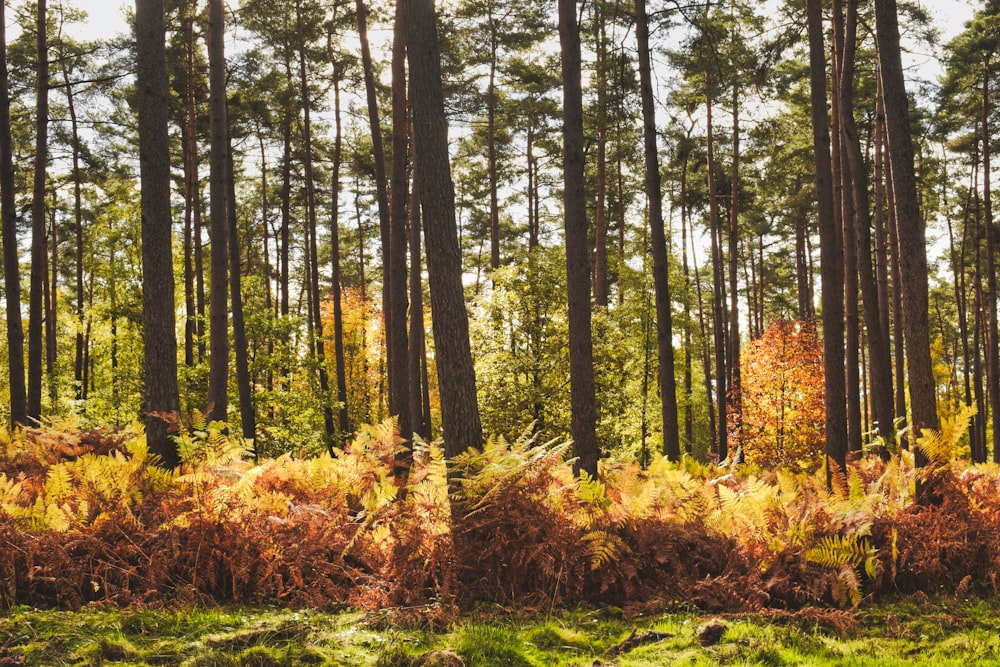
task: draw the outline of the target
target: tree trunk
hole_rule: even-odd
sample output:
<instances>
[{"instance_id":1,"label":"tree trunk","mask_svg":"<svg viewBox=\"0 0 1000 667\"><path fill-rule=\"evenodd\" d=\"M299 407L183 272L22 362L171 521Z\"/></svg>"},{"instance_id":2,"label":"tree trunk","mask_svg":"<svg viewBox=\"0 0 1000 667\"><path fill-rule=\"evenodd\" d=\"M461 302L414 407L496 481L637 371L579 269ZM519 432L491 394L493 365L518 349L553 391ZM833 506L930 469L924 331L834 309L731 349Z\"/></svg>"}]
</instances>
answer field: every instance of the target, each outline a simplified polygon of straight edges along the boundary
<instances>
[{"instance_id":1,"label":"tree trunk","mask_svg":"<svg viewBox=\"0 0 1000 667\"><path fill-rule=\"evenodd\" d=\"M719 461L724 460L728 455L727 402L727 383L728 375L726 363L727 346L725 320L725 282L723 276L723 261L721 249L721 222L718 206L718 195L715 176L714 141L712 116L713 104L711 75L706 73L705 91L706 118L707 173L709 196L709 219L712 250L713 284L713 326L716 369L717 451Z\"/></svg>"},{"instance_id":2,"label":"tree trunk","mask_svg":"<svg viewBox=\"0 0 1000 667\"><path fill-rule=\"evenodd\" d=\"M835 467L838 474L845 474L847 448L843 334L844 330L842 288L842 249L834 216L829 126L826 102L826 77L823 41L822 8L820 0L807 0L807 14L810 60L810 82L813 134L816 169L816 182L821 255L821 271L824 288L822 294L826 409L825 426L827 464L827 483L831 486Z\"/></svg>"},{"instance_id":3,"label":"tree trunk","mask_svg":"<svg viewBox=\"0 0 1000 667\"><path fill-rule=\"evenodd\" d=\"M921 222L908 114L909 108L904 83L895 0L875 0L876 33L886 115L886 125L896 212L897 238L900 262L901 290L910 397L914 432L918 437L924 429L939 429L930 346L928 316L928 274L924 228ZM918 503L930 502L932 490L917 485ZM916 447L915 454L916 466L926 464L926 456Z\"/></svg>"},{"instance_id":4,"label":"tree trunk","mask_svg":"<svg viewBox=\"0 0 1000 667\"><path fill-rule=\"evenodd\" d=\"M590 277L588 254L582 95L580 30L577 21L577 4L575 0L558 0L563 88L564 199L566 262L567 268L571 401L571 428L576 459L574 471L596 477L599 449L596 433L596 409L591 322Z\"/></svg>"},{"instance_id":5,"label":"tree trunk","mask_svg":"<svg viewBox=\"0 0 1000 667\"><path fill-rule=\"evenodd\" d=\"M606 207L607 169L607 130L608 120L607 107L606 22L602 5L598 3L594 5L594 18L596 37L596 54L595 73L597 85L597 97L596 190L596 201L594 213L594 236L595 240L593 278L594 303L598 306L608 307L607 212Z\"/></svg>"},{"instance_id":6,"label":"tree trunk","mask_svg":"<svg viewBox=\"0 0 1000 667\"><path fill-rule=\"evenodd\" d=\"M174 294L170 200L170 159L168 125L169 95L166 66L163 0L136 0L137 69L138 117L139 124L142 231L144 351L146 438L149 450L158 456L167 468L175 467L179 461L176 446L167 434L175 424L179 407L177 376L177 348L175 335Z\"/></svg>"},{"instance_id":7,"label":"tree trunk","mask_svg":"<svg viewBox=\"0 0 1000 667\"><path fill-rule=\"evenodd\" d=\"M989 398L994 463L1000 462L1000 383L1000 349L998 345L997 287L995 254L996 250L995 231L993 216L991 188L990 109L990 91L989 87L990 65L988 57L984 67L982 86L982 110L981 123L983 190L983 224L985 229L986 251L986 265L985 269L987 281L986 303L987 329L986 342L987 382Z\"/></svg>"},{"instance_id":8,"label":"tree trunk","mask_svg":"<svg viewBox=\"0 0 1000 667\"><path fill-rule=\"evenodd\" d=\"M731 178L731 197L729 223L728 255L728 269L730 305L729 322L729 353L728 353L730 381L727 393L729 412L728 421L731 425L736 445L742 444L742 415L740 353L740 320L738 303L739 215L740 198L739 193L740 182L739 173L740 140L739 103L738 87L734 85L732 104L733 136Z\"/></svg>"},{"instance_id":9,"label":"tree trunk","mask_svg":"<svg viewBox=\"0 0 1000 667\"><path fill-rule=\"evenodd\" d=\"M487 18L490 34L490 56L487 95L487 162L489 186L490 212L490 264L492 270L500 267L500 221L498 197L498 163L496 141L497 92L496 87L496 79L498 63L498 41L496 19L493 14L493 1L488 1L487 6Z\"/></svg>"},{"instance_id":10,"label":"tree trunk","mask_svg":"<svg viewBox=\"0 0 1000 667\"><path fill-rule=\"evenodd\" d=\"M211 145L210 158L210 225L211 247L210 280L210 360L208 394L207 420L225 422L228 418L228 380L229 368L227 276L228 255L227 182L226 176L228 160L226 93L226 69L224 47L224 9L222 0L209 0L209 19L208 42L210 90L209 112Z\"/></svg>"},{"instance_id":11,"label":"tree trunk","mask_svg":"<svg viewBox=\"0 0 1000 667\"><path fill-rule=\"evenodd\" d=\"M335 137L333 164L331 214L331 275L334 322L334 346L336 369L337 399L340 406L338 410L338 441L342 442L351 432L351 425L349 420L345 358L340 253L339 211L340 199L340 173L342 158L342 129L340 83L342 73L339 65L335 65L333 77L334 93Z\"/></svg>"},{"instance_id":12,"label":"tree trunk","mask_svg":"<svg viewBox=\"0 0 1000 667\"><path fill-rule=\"evenodd\" d=\"M183 19L186 53L185 86L185 120L182 131L184 166L184 196L185 200L184 243L185 327L185 366L192 367L195 363L195 341L197 333L197 314L195 304L195 280L193 263L194 251L194 212L197 205L198 191L197 121L194 85L194 47L194 11L192 7L185 14Z\"/></svg>"},{"instance_id":13,"label":"tree trunk","mask_svg":"<svg viewBox=\"0 0 1000 667\"><path fill-rule=\"evenodd\" d=\"M662 199L650 57L649 28L645 0L635 0L641 97L644 133L645 179L649 210L654 284L657 320L658 370L662 409L663 453L670 461L680 460L680 444L674 368L673 334L668 269L668 256L662 208Z\"/></svg>"},{"instance_id":14,"label":"tree trunk","mask_svg":"<svg viewBox=\"0 0 1000 667\"><path fill-rule=\"evenodd\" d=\"M395 391L398 387L395 381L394 347L392 336L396 330L392 318L395 312L392 306L392 250L391 219L388 195L384 145L377 100L377 94L367 29L367 19L368 11L363 0L356 0L356 9L365 83L368 116L371 137L379 218L383 273L382 306L387 367L390 376L388 380L388 402L390 414L400 415L405 405L405 395L397 396Z\"/></svg>"},{"instance_id":15,"label":"tree trunk","mask_svg":"<svg viewBox=\"0 0 1000 667\"><path fill-rule=\"evenodd\" d=\"M83 381L85 349L84 331L85 327L84 309L85 305L84 272L84 229L82 209L82 175L80 165L80 143L79 128L72 83L70 79L68 62L63 58L62 70L66 90L67 108L70 118L73 191L73 215L75 238L75 289L76 295L75 314L75 329L74 382L76 386L76 399L82 400L84 393Z\"/></svg>"},{"instance_id":16,"label":"tree trunk","mask_svg":"<svg viewBox=\"0 0 1000 667\"><path fill-rule=\"evenodd\" d=\"M5 15L5 3L0 3L0 217L2 221L2 233L4 260L4 282L6 302L6 323L10 401L10 425L27 424L27 403L25 387L24 336L22 325L19 256L17 242L17 214L14 188L13 145L11 129L9 85Z\"/></svg>"},{"instance_id":17,"label":"tree trunk","mask_svg":"<svg viewBox=\"0 0 1000 667\"><path fill-rule=\"evenodd\" d=\"M45 199L48 150L49 80L46 10L46 0L38 0L37 5L36 27L37 39L36 43L37 67L35 125L35 157L32 207L31 278L29 296L27 418L33 422L39 422L41 415L43 360L44 285L46 281L47 267Z\"/></svg>"},{"instance_id":18,"label":"tree trunk","mask_svg":"<svg viewBox=\"0 0 1000 667\"><path fill-rule=\"evenodd\" d=\"M476 393L476 383L468 332L468 323L462 281L461 251L458 242L454 202L454 190L450 170L436 18L433 0L407 0L405 14L407 49L413 90L414 154L425 227L433 325L446 456L453 457L471 447L481 447L483 438Z\"/></svg>"},{"instance_id":19,"label":"tree trunk","mask_svg":"<svg viewBox=\"0 0 1000 667\"><path fill-rule=\"evenodd\" d=\"M234 352L242 437L252 443L255 436L255 411L253 401L253 391L249 368L249 345L246 332L241 281L242 272L237 212L235 204L236 196L234 162L231 139L227 131L227 199L230 204L227 208L228 230L229 236L228 251L229 255L230 291Z\"/></svg>"},{"instance_id":20,"label":"tree trunk","mask_svg":"<svg viewBox=\"0 0 1000 667\"><path fill-rule=\"evenodd\" d=\"M872 261L870 204L867 167L864 161L853 112L853 102L858 0L847 0L847 11L841 84L841 108L848 181L852 187L853 210L855 215L854 238L845 240L848 248L853 241L858 264L871 369L871 393L875 419L878 424L879 435L888 442L893 438L892 375L889 342L884 336L880 323L881 310L875 268Z\"/></svg>"},{"instance_id":21,"label":"tree trunk","mask_svg":"<svg viewBox=\"0 0 1000 667\"><path fill-rule=\"evenodd\" d=\"M392 55L392 172L389 264L386 270L389 276L391 314L388 321L393 330L387 338L393 348L389 356L392 365L389 372L390 388L389 397L396 402L390 405L391 414L398 416L399 433L406 441L412 437L414 423L409 401L411 386L407 323L407 282L406 257L408 240L406 231L407 221L409 119L406 74L406 48L403 0L397 0Z\"/></svg>"}]
</instances>

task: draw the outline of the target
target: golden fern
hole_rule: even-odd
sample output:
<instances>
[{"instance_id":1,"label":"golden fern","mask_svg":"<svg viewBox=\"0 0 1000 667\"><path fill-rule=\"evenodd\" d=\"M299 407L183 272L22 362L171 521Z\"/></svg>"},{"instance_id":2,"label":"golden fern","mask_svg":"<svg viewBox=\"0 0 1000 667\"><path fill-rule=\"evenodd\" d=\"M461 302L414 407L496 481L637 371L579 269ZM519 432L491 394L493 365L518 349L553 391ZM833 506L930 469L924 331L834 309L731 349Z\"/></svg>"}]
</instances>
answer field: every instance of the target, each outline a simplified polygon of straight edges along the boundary
<instances>
[{"instance_id":1,"label":"golden fern","mask_svg":"<svg viewBox=\"0 0 1000 667\"><path fill-rule=\"evenodd\" d=\"M939 469L949 465L955 456L961 438L968 430L972 418L976 413L976 408L970 405L962 408L950 419L942 419L940 430L924 429L916 441L916 446L924 453L928 460L928 469Z\"/></svg>"},{"instance_id":2,"label":"golden fern","mask_svg":"<svg viewBox=\"0 0 1000 667\"><path fill-rule=\"evenodd\" d=\"M860 568L870 577L874 577L877 572L878 562L878 551L866 536L855 534L850 536L834 535L824 537L814 546L806 551L806 559L834 572L836 576L832 590L835 601L844 606L849 603L852 607L856 607L862 599Z\"/></svg>"}]
</instances>

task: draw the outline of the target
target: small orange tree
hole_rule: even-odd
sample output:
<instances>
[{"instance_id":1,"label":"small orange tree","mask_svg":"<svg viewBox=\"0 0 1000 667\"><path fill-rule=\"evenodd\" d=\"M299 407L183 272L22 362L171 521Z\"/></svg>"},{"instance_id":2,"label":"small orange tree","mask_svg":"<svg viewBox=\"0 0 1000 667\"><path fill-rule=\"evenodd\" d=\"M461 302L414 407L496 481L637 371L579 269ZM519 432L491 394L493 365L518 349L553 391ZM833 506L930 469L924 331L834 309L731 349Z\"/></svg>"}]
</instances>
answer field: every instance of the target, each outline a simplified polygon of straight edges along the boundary
<instances>
[{"instance_id":1,"label":"small orange tree","mask_svg":"<svg viewBox=\"0 0 1000 667\"><path fill-rule=\"evenodd\" d=\"M775 322L760 337L749 344L744 357L742 382L743 419L740 442L747 462L766 468L783 467L798 471L814 472L822 463L825 412L824 399L824 373L821 342L814 323L793 320Z\"/></svg>"}]
</instances>

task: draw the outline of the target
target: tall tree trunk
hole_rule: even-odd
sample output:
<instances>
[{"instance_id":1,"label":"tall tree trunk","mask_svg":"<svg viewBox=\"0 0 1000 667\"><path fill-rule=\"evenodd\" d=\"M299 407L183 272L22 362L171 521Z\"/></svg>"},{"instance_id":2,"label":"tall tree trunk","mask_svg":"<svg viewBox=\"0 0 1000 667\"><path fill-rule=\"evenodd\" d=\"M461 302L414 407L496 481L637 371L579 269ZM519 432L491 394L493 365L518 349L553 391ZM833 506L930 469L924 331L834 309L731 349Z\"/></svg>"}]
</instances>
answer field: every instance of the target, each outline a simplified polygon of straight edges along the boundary
<instances>
[{"instance_id":1,"label":"tall tree trunk","mask_svg":"<svg viewBox=\"0 0 1000 667\"><path fill-rule=\"evenodd\" d=\"M342 128L340 83L342 72L338 63L333 74L334 95L335 133L333 164L331 208L331 275L334 323L334 348L336 369L337 399L339 404L338 415L339 440L343 440L351 431L348 408L344 337L342 282L340 256L339 208L340 204L340 173L342 158Z\"/></svg>"},{"instance_id":2,"label":"tall tree trunk","mask_svg":"<svg viewBox=\"0 0 1000 667\"><path fill-rule=\"evenodd\" d=\"M880 437L889 442L893 436L892 375L889 344L880 325L880 304L875 268L872 261L870 204L867 167L864 161L853 112L854 106L853 100L858 0L847 0L847 10L843 58L841 70L841 125L847 162L847 180L851 186L855 221L854 226L855 237L846 239L846 247L854 246L858 264L871 369L871 396Z\"/></svg>"},{"instance_id":3,"label":"tall tree trunk","mask_svg":"<svg viewBox=\"0 0 1000 667\"><path fill-rule=\"evenodd\" d=\"M424 393L422 371L425 364L423 294L421 272L421 243L420 224L421 220L418 187L414 182L413 193L410 203L410 220L409 239L410 261L410 282L409 375L410 388L409 393L409 408L412 427L417 434L425 438L430 438L430 427L429 414L425 415L423 407ZM415 172L413 176L415 182L417 176Z\"/></svg>"},{"instance_id":4,"label":"tall tree trunk","mask_svg":"<svg viewBox=\"0 0 1000 667\"><path fill-rule=\"evenodd\" d=\"M712 113L713 109L712 82L710 74L706 74L705 88L706 120L707 170L709 197L709 218L712 252L713 282L713 324L716 370L716 375L717 445L717 454L720 461L728 456L727 404L728 376L726 361L727 344L725 320L725 282L723 276L723 261L721 249L721 220L718 208L718 196L715 173L714 139Z\"/></svg>"},{"instance_id":5,"label":"tall tree trunk","mask_svg":"<svg viewBox=\"0 0 1000 667\"><path fill-rule=\"evenodd\" d=\"M37 423L41 416L43 365L44 287L47 271L46 229L47 221L45 214L46 179L48 152L49 79L46 0L39 0L37 4L36 27L37 80L36 85L35 133L35 157L32 208L31 279L29 291L29 300L27 418Z\"/></svg>"},{"instance_id":6,"label":"tall tree trunk","mask_svg":"<svg viewBox=\"0 0 1000 667\"><path fill-rule=\"evenodd\" d=\"M71 156L73 187L73 215L75 239L75 290L76 294L75 313L75 330L74 380L77 400L82 400L84 392L83 381L85 349L84 330L85 326L84 251L84 228L82 208L82 174L80 166L80 141L79 128L72 82L69 75L69 65L64 57L62 64L62 70L66 91L67 109L69 113L70 123Z\"/></svg>"},{"instance_id":7,"label":"tall tree trunk","mask_svg":"<svg viewBox=\"0 0 1000 667\"><path fill-rule=\"evenodd\" d=\"M688 454L692 453L694 430L693 397L693 361L691 351L692 342L691 329L691 281L688 260L688 247L687 242L688 228L687 176L689 155L685 153L681 169L679 202L681 219L682 257L682 270L684 278L684 297L683 301L684 315L684 334L683 338L684 352L684 442L685 450Z\"/></svg>"},{"instance_id":8,"label":"tall tree trunk","mask_svg":"<svg viewBox=\"0 0 1000 667\"><path fill-rule=\"evenodd\" d=\"M808 224L805 214L796 213L795 224L796 252L795 251L797 296L798 302L797 315L799 320L808 321L815 319L813 295L811 290L810 271L807 248ZM801 175L796 175L794 195L797 199L802 190L802 180Z\"/></svg>"},{"instance_id":9,"label":"tall tree trunk","mask_svg":"<svg viewBox=\"0 0 1000 667\"><path fill-rule=\"evenodd\" d=\"M662 197L656 134L655 112L650 59L649 28L645 0L635 0L641 97L644 133L645 179L649 210L654 284L657 320L658 372L662 407L663 453L670 461L680 460L679 426L674 369L673 334L668 269L668 256L662 208Z\"/></svg>"},{"instance_id":10,"label":"tall tree trunk","mask_svg":"<svg viewBox=\"0 0 1000 667\"><path fill-rule=\"evenodd\" d=\"M226 92L226 68L224 46L224 9L222 0L209 0L209 18L208 41L210 94L209 111L211 147L210 156L210 222L211 244L210 283L210 357L207 420L225 422L228 418L228 380L229 368L227 276L228 255L227 180L226 176L228 159Z\"/></svg>"},{"instance_id":11,"label":"tall tree trunk","mask_svg":"<svg viewBox=\"0 0 1000 667\"><path fill-rule=\"evenodd\" d=\"M843 267L842 284L845 302L845 392L847 423L847 445L849 451L860 451L862 446L860 378L860 323L858 293L859 285L857 239L857 223L846 132L844 127L845 117L853 114L853 109L846 107L844 86L853 84L845 82L844 65L845 55L846 45L844 9L842 0L833 2L833 28L832 107L833 119L832 153L836 210L843 247Z\"/></svg>"},{"instance_id":12,"label":"tall tree trunk","mask_svg":"<svg viewBox=\"0 0 1000 667\"><path fill-rule=\"evenodd\" d=\"M487 95L487 163L489 186L490 214L490 269L497 269L500 265L500 221L498 197L499 180L498 169L496 121L497 113L497 92L496 79L498 64L498 40L496 18L493 14L494 3L490 0L486 3L487 19L490 34L489 39L490 56Z\"/></svg>"},{"instance_id":13,"label":"tall tree trunk","mask_svg":"<svg viewBox=\"0 0 1000 667\"><path fill-rule=\"evenodd\" d=\"M194 60L195 41L194 36L194 7L190 7L184 14L183 27L185 38L186 61L185 78L185 119L182 130L184 165L184 188L185 208L184 233L185 337L185 366L192 367L195 363L195 345L198 318L195 299L195 277L193 264L194 254L194 215L199 196L198 175L197 119L194 80L195 73Z\"/></svg>"},{"instance_id":14,"label":"tall tree trunk","mask_svg":"<svg viewBox=\"0 0 1000 667\"><path fill-rule=\"evenodd\" d=\"M299 79L302 107L304 154L303 166L305 179L308 256L309 309L312 314L312 338L311 345L316 361L324 419L325 438L328 450L333 454L335 426L330 396L328 374L326 366L324 333L321 309L318 262L317 221L313 159L311 108L306 65L305 36L301 2L296 2L295 8L298 36L300 41L299 56Z\"/></svg>"},{"instance_id":15,"label":"tall tree trunk","mask_svg":"<svg viewBox=\"0 0 1000 667\"><path fill-rule=\"evenodd\" d=\"M558 9L563 87L564 199L566 262L567 268L571 401L571 428L576 459L574 471L596 477L599 449L596 433L596 393L594 380L590 293L590 273L588 257L586 200L581 68L581 43L576 0L559 0Z\"/></svg>"},{"instance_id":16,"label":"tall tree trunk","mask_svg":"<svg viewBox=\"0 0 1000 667\"><path fill-rule=\"evenodd\" d=\"M991 71L988 57L984 67L982 86L982 109L981 122L983 193L983 224L985 228L987 293L986 298L987 334L985 338L986 343L987 383L989 390L990 414L992 431L993 459L994 463L1000 462L1000 350L998 344L997 289L996 264L995 255L996 251L995 230L993 216L991 186L990 112L990 95L989 80Z\"/></svg>"},{"instance_id":17,"label":"tall tree trunk","mask_svg":"<svg viewBox=\"0 0 1000 667\"><path fill-rule=\"evenodd\" d=\"M391 337L396 330L392 320L394 313L392 305L392 296L391 219L387 187L385 155L373 68L367 29L368 10L363 0L356 0L357 18L365 84L368 115L375 173L376 196L378 207L383 271L382 304L387 365L390 376L388 383L389 395L388 399L389 411L394 415L401 414L405 404L405 395L397 397L395 389L399 388L395 382L394 344Z\"/></svg>"},{"instance_id":18,"label":"tall tree trunk","mask_svg":"<svg viewBox=\"0 0 1000 667\"><path fill-rule=\"evenodd\" d=\"M177 377L177 347L175 333L174 289L170 203L170 159L168 125L169 94L166 66L163 0L136 0L137 70L138 120L139 124L142 234L144 350L146 437L149 450L158 456L167 468L175 467L179 461L177 448L167 434L176 420L179 404Z\"/></svg>"},{"instance_id":19,"label":"tall tree trunk","mask_svg":"<svg viewBox=\"0 0 1000 667\"><path fill-rule=\"evenodd\" d=\"M462 279L461 252L458 242L454 200L454 189L450 172L437 26L433 0L407 0L405 15L407 50L413 89L414 154L425 227L433 325L446 455L455 456L468 448L482 446L482 436Z\"/></svg>"},{"instance_id":20,"label":"tall tree trunk","mask_svg":"<svg viewBox=\"0 0 1000 667\"><path fill-rule=\"evenodd\" d=\"M883 341L884 353L888 356L891 368L892 346L890 331L890 313L893 307L890 299L889 282L889 260L890 256L886 218L886 213L888 209L886 181L885 157L885 128L884 103L881 93L881 84L877 82L874 146L874 184L872 188L874 199L875 251L875 270L879 318L878 327ZM904 405L902 412L896 410L896 393L893 389L893 380L890 379L886 398L890 400L889 405L884 408L888 426L894 433L896 427L895 420L896 416L905 416L905 398L901 390L897 396ZM903 360L900 353L898 359Z\"/></svg>"},{"instance_id":21,"label":"tall tree trunk","mask_svg":"<svg viewBox=\"0 0 1000 667\"><path fill-rule=\"evenodd\" d=\"M407 322L407 291L406 250L408 241L406 231L407 220L409 119L406 74L406 47L403 0L397 0L392 55L392 167L389 265L386 270L389 274L390 297L389 301L391 312L388 322L393 329L387 339L392 346L389 358L393 365L389 372L390 388L390 413L398 416L399 435L408 441L414 432L409 400L411 390Z\"/></svg>"},{"instance_id":22,"label":"tall tree trunk","mask_svg":"<svg viewBox=\"0 0 1000 667\"><path fill-rule=\"evenodd\" d=\"M904 83L895 0L875 0L876 33L886 116L886 125L896 213L897 239L900 260L901 292L904 314L903 322L914 433L918 435L925 429L939 429L930 346L928 315L928 274L924 228L921 222L908 114L909 108ZM919 503L931 501L931 490L918 484L917 495ZM917 467L926 464L926 456L916 447L915 458Z\"/></svg>"},{"instance_id":23,"label":"tall tree trunk","mask_svg":"<svg viewBox=\"0 0 1000 667\"><path fill-rule=\"evenodd\" d=\"M46 277L45 290L45 327L46 373L50 410L58 415L59 378L57 370L58 365L57 354L58 350L57 343L58 280L59 269L58 234L56 223L56 197L53 189L51 207L47 208L48 214L48 229L47 238L49 242L49 255L48 264L49 270Z\"/></svg>"},{"instance_id":24,"label":"tall tree trunk","mask_svg":"<svg viewBox=\"0 0 1000 667\"><path fill-rule=\"evenodd\" d=\"M0 3L0 217L2 221L2 235L4 259L4 289L6 301L6 323L11 425L27 424L27 403L25 386L24 335L22 326L19 257L17 242L17 214L14 188L13 145L11 129L9 84L5 15L5 3Z\"/></svg>"},{"instance_id":25,"label":"tall tree trunk","mask_svg":"<svg viewBox=\"0 0 1000 667\"><path fill-rule=\"evenodd\" d=\"M249 345L247 337L244 314L241 278L242 274L238 221L236 206L235 170L231 139L227 129L227 175L227 212L229 243L228 242L229 278L234 350L242 437L251 443L255 437L255 410L253 402L253 391L249 368Z\"/></svg>"},{"instance_id":26,"label":"tall tree trunk","mask_svg":"<svg viewBox=\"0 0 1000 667\"><path fill-rule=\"evenodd\" d=\"M823 40L822 9L820 0L807 0L807 14L810 60L810 80L813 138L816 168L816 183L821 254L821 271L824 288L822 292L826 410L825 423L827 466L827 484L831 485L835 465L839 474L845 473L847 448L843 333L844 329L842 289L842 246L833 214L834 208L830 146L829 121L826 104L826 76Z\"/></svg>"},{"instance_id":27,"label":"tall tree trunk","mask_svg":"<svg viewBox=\"0 0 1000 667\"><path fill-rule=\"evenodd\" d=\"M594 8L595 15L594 20L596 36L596 68L597 96L596 191L596 201L594 213L594 236L595 240L593 278L594 301L597 306L608 307L608 274L607 235L608 227L606 205L607 173L607 128L608 122L607 105L606 22L603 6L599 3L595 3Z\"/></svg>"},{"instance_id":28,"label":"tall tree trunk","mask_svg":"<svg viewBox=\"0 0 1000 667\"><path fill-rule=\"evenodd\" d=\"M740 186L739 166L740 152L739 94L738 87L734 85L732 101L733 142L732 147L731 186L731 197L729 223L728 256L729 292L730 300L728 353L730 381L727 393L729 408L728 422L732 425L733 435L738 446L742 441L742 415L740 353L740 320L738 303L739 217L740 198L739 194Z\"/></svg>"}]
</instances>

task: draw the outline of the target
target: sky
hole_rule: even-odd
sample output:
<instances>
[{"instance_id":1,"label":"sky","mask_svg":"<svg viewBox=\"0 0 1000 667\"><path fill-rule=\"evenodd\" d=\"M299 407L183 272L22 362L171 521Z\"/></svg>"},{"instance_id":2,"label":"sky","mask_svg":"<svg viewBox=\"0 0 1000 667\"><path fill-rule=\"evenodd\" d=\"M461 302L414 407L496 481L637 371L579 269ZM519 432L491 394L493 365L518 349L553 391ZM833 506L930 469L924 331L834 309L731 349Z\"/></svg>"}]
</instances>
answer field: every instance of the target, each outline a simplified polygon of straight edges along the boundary
<instances>
[{"instance_id":1,"label":"sky","mask_svg":"<svg viewBox=\"0 0 1000 667\"><path fill-rule=\"evenodd\" d=\"M87 37L107 37L126 31L124 7L134 8L134 3L129 0L75 0L74 5L88 12L89 18L87 29ZM971 17L974 5L980 4L971 0L923 0L922 4L929 10L942 31L945 41L962 29L964 21Z\"/></svg>"}]
</instances>

